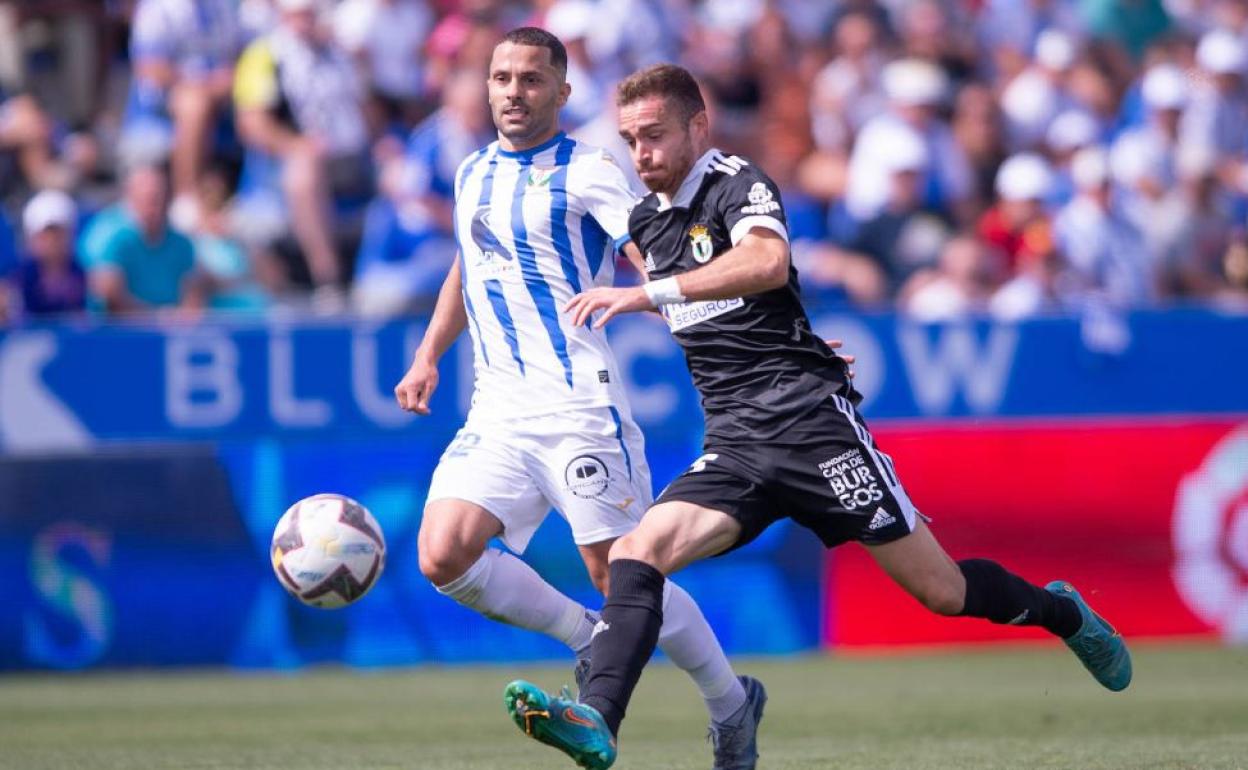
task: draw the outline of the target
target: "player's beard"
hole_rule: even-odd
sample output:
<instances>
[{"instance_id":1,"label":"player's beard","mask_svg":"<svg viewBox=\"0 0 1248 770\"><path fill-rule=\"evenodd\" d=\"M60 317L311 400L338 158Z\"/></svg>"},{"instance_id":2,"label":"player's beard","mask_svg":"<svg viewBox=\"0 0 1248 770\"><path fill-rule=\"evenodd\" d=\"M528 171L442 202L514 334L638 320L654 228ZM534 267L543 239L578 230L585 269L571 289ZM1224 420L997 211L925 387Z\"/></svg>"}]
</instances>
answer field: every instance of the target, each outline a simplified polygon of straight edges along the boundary
<instances>
[{"instance_id":1,"label":"player's beard","mask_svg":"<svg viewBox=\"0 0 1248 770\"><path fill-rule=\"evenodd\" d=\"M650 177L641 176L643 183L651 192L674 195L691 170L694 161L692 138L686 133L684 140L679 146L678 150L664 163L658 174Z\"/></svg>"},{"instance_id":2,"label":"player's beard","mask_svg":"<svg viewBox=\"0 0 1248 770\"><path fill-rule=\"evenodd\" d=\"M535 105L531 103L507 103L503 109L494 115L495 127L500 135L507 138L513 145L520 146L530 144L534 138L544 135L557 125L558 109L551 104ZM525 110L528 120L519 124L507 124L505 110L513 106L518 106Z\"/></svg>"}]
</instances>

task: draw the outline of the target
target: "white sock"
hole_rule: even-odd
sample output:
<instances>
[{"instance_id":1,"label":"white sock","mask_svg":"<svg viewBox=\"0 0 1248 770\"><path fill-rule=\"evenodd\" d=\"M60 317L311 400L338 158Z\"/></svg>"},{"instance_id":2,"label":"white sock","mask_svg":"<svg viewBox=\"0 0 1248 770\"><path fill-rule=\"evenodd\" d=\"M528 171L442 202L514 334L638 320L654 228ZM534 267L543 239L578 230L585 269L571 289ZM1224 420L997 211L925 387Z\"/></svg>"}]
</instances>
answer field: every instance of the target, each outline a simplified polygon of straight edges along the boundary
<instances>
[{"instance_id":1,"label":"white sock","mask_svg":"<svg viewBox=\"0 0 1248 770\"><path fill-rule=\"evenodd\" d=\"M526 563L512 555L495 549L487 549L480 559L461 576L447 585L435 587L439 592L495 620L548 635L565 643L578 655L587 649L597 617L587 612L586 608L555 589Z\"/></svg>"},{"instance_id":2,"label":"white sock","mask_svg":"<svg viewBox=\"0 0 1248 770\"><path fill-rule=\"evenodd\" d=\"M746 693L725 655L721 646L698 606L687 592L669 579L664 585L663 617L658 646L677 666L689 674L698 688L714 721L725 722L746 703Z\"/></svg>"}]
</instances>

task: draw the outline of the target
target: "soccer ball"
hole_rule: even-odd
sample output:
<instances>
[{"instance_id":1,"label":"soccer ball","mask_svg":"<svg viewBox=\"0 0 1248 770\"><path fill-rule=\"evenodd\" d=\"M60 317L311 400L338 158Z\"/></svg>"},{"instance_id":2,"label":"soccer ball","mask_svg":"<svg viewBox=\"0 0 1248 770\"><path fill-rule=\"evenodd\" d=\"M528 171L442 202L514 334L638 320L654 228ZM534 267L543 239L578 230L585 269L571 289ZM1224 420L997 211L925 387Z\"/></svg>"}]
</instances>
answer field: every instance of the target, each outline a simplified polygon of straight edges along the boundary
<instances>
[{"instance_id":1,"label":"soccer ball","mask_svg":"<svg viewBox=\"0 0 1248 770\"><path fill-rule=\"evenodd\" d=\"M318 494L298 501L287 510L277 523L271 543L271 562L278 580L288 592L305 604L326 609L342 607L358 600L368 592L384 569L386 547L381 529L371 513L361 504L345 496L334 494Z\"/></svg>"}]
</instances>

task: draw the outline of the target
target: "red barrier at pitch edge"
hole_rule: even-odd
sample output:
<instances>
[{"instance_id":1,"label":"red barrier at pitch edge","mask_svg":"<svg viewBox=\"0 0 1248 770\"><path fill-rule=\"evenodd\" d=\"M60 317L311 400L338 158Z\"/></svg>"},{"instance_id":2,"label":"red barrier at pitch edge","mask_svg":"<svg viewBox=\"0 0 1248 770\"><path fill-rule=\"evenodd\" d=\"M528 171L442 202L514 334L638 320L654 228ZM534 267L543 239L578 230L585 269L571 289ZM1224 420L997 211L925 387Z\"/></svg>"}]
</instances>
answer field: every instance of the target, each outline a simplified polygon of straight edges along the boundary
<instances>
[{"instance_id":1,"label":"red barrier at pitch edge","mask_svg":"<svg viewBox=\"0 0 1248 770\"><path fill-rule=\"evenodd\" d=\"M928 427L878 425L873 429L881 449L892 456L903 484L919 510L933 519L932 529L954 559L980 556L996 560L1035 583L1067 578L1127 636L1217 635L1248 644L1248 422L1238 419L1179 422L1172 419ZM831 646L901 645L1045 638L1043 630L992 625L978 620L934 617L887 579L861 547L850 545L833 552L826 563L824 641Z\"/></svg>"}]
</instances>

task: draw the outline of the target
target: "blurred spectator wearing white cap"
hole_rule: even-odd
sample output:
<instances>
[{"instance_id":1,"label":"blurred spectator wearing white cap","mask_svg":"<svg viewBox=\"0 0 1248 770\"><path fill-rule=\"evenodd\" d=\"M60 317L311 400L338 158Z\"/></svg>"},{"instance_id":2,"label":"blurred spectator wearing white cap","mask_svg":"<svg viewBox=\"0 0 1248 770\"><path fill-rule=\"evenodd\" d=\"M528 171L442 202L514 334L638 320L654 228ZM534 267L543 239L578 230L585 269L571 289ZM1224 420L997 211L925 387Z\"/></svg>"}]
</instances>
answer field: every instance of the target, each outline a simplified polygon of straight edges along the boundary
<instances>
[{"instance_id":1,"label":"blurred spectator wearing white cap","mask_svg":"<svg viewBox=\"0 0 1248 770\"><path fill-rule=\"evenodd\" d=\"M1196 51L1196 62L1203 77L1196 85L1181 124L1181 133L1184 143L1214 148L1221 157L1219 172L1225 182L1247 192L1248 182L1245 171L1248 154L1248 91L1245 80L1248 75L1248 43L1227 30L1215 29L1202 37Z\"/></svg>"},{"instance_id":2,"label":"blurred spectator wearing white cap","mask_svg":"<svg viewBox=\"0 0 1248 770\"><path fill-rule=\"evenodd\" d=\"M888 157L897 138L902 132L916 132L922 137L931 161L923 178L924 203L930 207L958 212L969 198L971 190L971 172L965 155L955 140L948 124L940 117L939 110L949 96L949 82L944 72L930 62L914 59L905 59L889 63L883 73L883 85L890 104L888 111L870 120L859 133L850 158L845 203L849 215L859 221L865 221L879 212L887 203L889 192Z\"/></svg>"},{"instance_id":3,"label":"blurred spectator wearing white cap","mask_svg":"<svg viewBox=\"0 0 1248 770\"><path fill-rule=\"evenodd\" d=\"M1136 223L1148 243L1154 259L1163 295L1169 297L1203 298L1212 296L1221 284L1221 260L1231 241L1234 213L1229 199L1216 177L1218 157L1212 148L1195 145L1182 145L1177 150L1175 168L1177 182L1147 206L1141 206Z\"/></svg>"},{"instance_id":4,"label":"blurred spectator wearing white cap","mask_svg":"<svg viewBox=\"0 0 1248 770\"><path fill-rule=\"evenodd\" d=\"M121 155L130 164L163 162L167 153L171 162L175 219L185 226L192 224L198 210L195 195L198 180L213 149L216 121L228 112L234 62L242 43L235 0L137 0L129 50L134 64L134 79L121 139ZM165 126L172 118L171 135Z\"/></svg>"},{"instance_id":5,"label":"blurred spectator wearing white cap","mask_svg":"<svg viewBox=\"0 0 1248 770\"><path fill-rule=\"evenodd\" d=\"M75 259L74 236L77 219L77 209L74 202L66 193L55 190L46 190L34 196L24 208L22 219L24 246L18 266L5 285L0 285L0 294L7 294L7 313L11 319L67 314L83 310L86 304L87 288L85 274ZM6 297L0 297L0 306L6 305ZM0 317L6 313L0 307Z\"/></svg>"},{"instance_id":6,"label":"blurred spectator wearing white cap","mask_svg":"<svg viewBox=\"0 0 1248 770\"><path fill-rule=\"evenodd\" d=\"M1147 112L1146 124L1122 133L1114 142L1111 158L1123 158L1125 162L1136 164L1144 178L1161 189L1170 188L1176 182L1175 161L1180 135L1180 122L1190 95L1189 79L1175 64L1164 63L1155 65L1146 72L1141 82L1140 95Z\"/></svg>"},{"instance_id":7,"label":"blurred spectator wearing white cap","mask_svg":"<svg viewBox=\"0 0 1248 770\"><path fill-rule=\"evenodd\" d=\"M1058 246L1078 281L1079 291L1089 297L1122 308L1143 305L1155 297L1155 280L1150 257L1139 232L1115 205L1108 154L1102 147L1083 149L1075 155L1070 166L1077 191L1076 197L1058 212L1054 222L1054 232Z\"/></svg>"},{"instance_id":8,"label":"blurred spectator wearing white cap","mask_svg":"<svg viewBox=\"0 0 1248 770\"><path fill-rule=\"evenodd\" d=\"M889 197L885 207L873 217L862 223L812 268L827 283L829 272L841 277L851 298L861 304L877 303L892 294L916 271L934 266L944 243L951 235L953 225L945 212L925 208L923 199L922 180L931 160L922 138L914 133L898 135L884 168L889 178ZM879 273L869 280L862 273L869 269Z\"/></svg>"},{"instance_id":9,"label":"blurred spectator wearing white cap","mask_svg":"<svg viewBox=\"0 0 1248 770\"><path fill-rule=\"evenodd\" d=\"M1059 207L1067 203L1076 194L1070 172L1070 162L1074 154L1083 148L1099 144L1104 136L1104 129L1098 120L1082 109L1072 109L1059 114L1050 125L1045 137L1045 146L1053 168L1053 183L1047 201L1051 207Z\"/></svg>"},{"instance_id":10,"label":"blurred spectator wearing white cap","mask_svg":"<svg viewBox=\"0 0 1248 770\"><path fill-rule=\"evenodd\" d=\"M1039 222L1048 221L1046 202L1051 194L1054 178L1050 165L1039 155L1030 153L1012 155L1001 165L996 178L997 203L985 212L977 223L976 230L979 237L1002 254L1007 272L1012 272L1017 265L1027 229Z\"/></svg>"},{"instance_id":11,"label":"blurred spectator wearing white cap","mask_svg":"<svg viewBox=\"0 0 1248 770\"><path fill-rule=\"evenodd\" d=\"M959 236L948 241L942 249L938 263L934 268L917 273L902 290L899 299L899 307L902 312L922 322L945 322L984 311L1000 280L1000 267L997 255L978 240L969 236Z\"/></svg>"},{"instance_id":12,"label":"blurred spectator wearing white cap","mask_svg":"<svg viewBox=\"0 0 1248 770\"><path fill-rule=\"evenodd\" d=\"M339 284L344 280L343 263L336 242L339 232L333 200L366 198L372 187L371 133L364 110L365 90L349 57L335 42L321 24L319 0L276 0L281 16L277 29L251 43L238 61L234 89L239 133L250 149L280 160L281 189L290 212L290 225L324 308L332 309L341 299Z\"/></svg>"},{"instance_id":13,"label":"blurred spectator wearing white cap","mask_svg":"<svg viewBox=\"0 0 1248 770\"><path fill-rule=\"evenodd\" d=\"M424 0L343 0L333 12L334 33L339 43L359 64L370 87L371 95L386 121L393 121L407 128L412 127L418 118L426 95L424 45L433 25L433 14Z\"/></svg>"},{"instance_id":14,"label":"blurred spectator wearing white cap","mask_svg":"<svg viewBox=\"0 0 1248 770\"><path fill-rule=\"evenodd\" d=\"M1034 149L1043 139L1052 120L1063 111L1073 106L1073 102L1065 87L1066 76L1076 59L1078 52L1076 40L1069 34L1053 29L1043 31L1037 38L1032 64L1012 79L1002 92L1000 102L1006 121L1012 148L1017 150Z\"/></svg>"}]
</instances>

